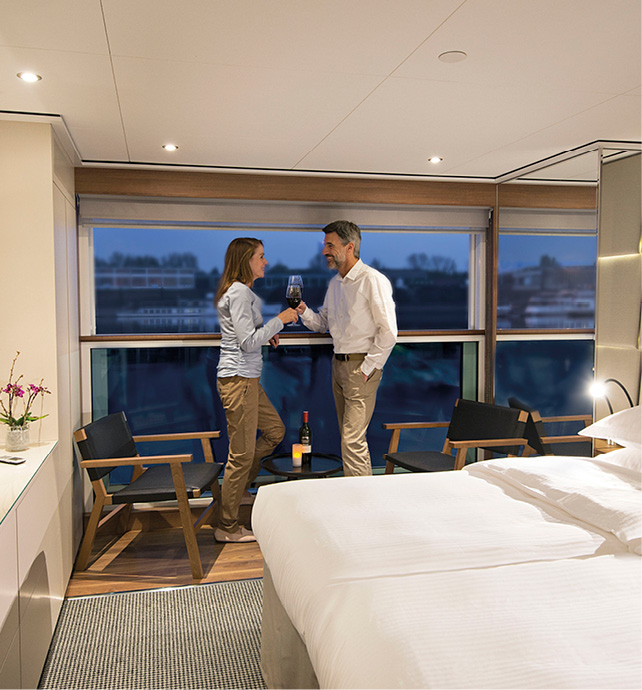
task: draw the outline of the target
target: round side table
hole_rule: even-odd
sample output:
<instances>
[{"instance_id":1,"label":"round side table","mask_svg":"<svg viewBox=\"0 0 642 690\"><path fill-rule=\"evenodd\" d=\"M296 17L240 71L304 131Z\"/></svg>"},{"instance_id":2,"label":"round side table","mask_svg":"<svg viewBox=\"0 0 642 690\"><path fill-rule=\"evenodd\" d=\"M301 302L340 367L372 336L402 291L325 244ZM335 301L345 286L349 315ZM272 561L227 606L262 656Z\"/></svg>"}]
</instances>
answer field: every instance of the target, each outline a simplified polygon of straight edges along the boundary
<instances>
[{"instance_id":1,"label":"round side table","mask_svg":"<svg viewBox=\"0 0 642 690\"><path fill-rule=\"evenodd\" d=\"M307 465L302 465L299 467L293 467L291 453L285 453L274 454L263 459L262 462L262 467L272 474L286 477L290 479L320 478L335 474L342 470L342 459L337 455L313 452L311 455L311 462Z\"/></svg>"}]
</instances>

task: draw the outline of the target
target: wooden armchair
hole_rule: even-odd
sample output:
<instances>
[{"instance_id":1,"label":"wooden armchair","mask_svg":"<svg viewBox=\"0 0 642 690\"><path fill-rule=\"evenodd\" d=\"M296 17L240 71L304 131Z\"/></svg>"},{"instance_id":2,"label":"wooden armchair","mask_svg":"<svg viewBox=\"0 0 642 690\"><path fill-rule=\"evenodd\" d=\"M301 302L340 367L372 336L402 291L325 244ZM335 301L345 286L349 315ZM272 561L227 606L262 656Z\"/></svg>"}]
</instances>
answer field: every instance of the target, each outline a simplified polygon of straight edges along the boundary
<instances>
[{"instance_id":1,"label":"wooden armchair","mask_svg":"<svg viewBox=\"0 0 642 690\"><path fill-rule=\"evenodd\" d=\"M218 478L223 466L214 462L210 440L219 437L219 431L162 434L133 437L124 412L118 412L91 423L75 432L74 436L82 458L80 465L87 469L95 495L94 503L76 563L77 569L83 570L87 568L97 529L118 515L125 530L133 503L155 501L177 501L191 568L194 579L202 579L203 573L196 537L196 533L211 514L215 504L220 502L220 490ZM192 463L192 454L148 456L139 456L135 442L199 439L200 438L206 462ZM112 469L119 466L134 466L132 480L128 485L111 493L107 491L103 479ZM200 497L205 490L212 490L212 500L194 524L188 499ZM112 510L101 519L104 506L117 504L118 508Z\"/></svg>"},{"instance_id":2,"label":"wooden armchair","mask_svg":"<svg viewBox=\"0 0 642 690\"><path fill-rule=\"evenodd\" d=\"M537 410L531 408L515 397L509 397L508 402L510 407L527 411L529 415L526 426L525 435L531 448L537 455L559 455L564 454L560 446L567 444L582 444L573 446L576 455L592 456L592 445L589 438L575 434L565 435L550 435L546 427L547 424L571 422L576 422L585 427L593 422L592 415L569 415L542 417Z\"/></svg>"},{"instance_id":3,"label":"wooden armchair","mask_svg":"<svg viewBox=\"0 0 642 690\"><path fill-rule=\"evenodd\" d=\"M388 451L384 456L386 463L385 474L394 472L394 467L398 466L414 472L431 472L463 469L469 448L480 448L508 455L517 455L525 451L528 443L524 433L528 415L526 411L463 399L457 399L450 422L422 422L384 423L382 428L391 430L392 434ZM439 428L448 427L447 436L441 452L429 450L398 452L401 430Z\"/></svg>"}]
</instances>

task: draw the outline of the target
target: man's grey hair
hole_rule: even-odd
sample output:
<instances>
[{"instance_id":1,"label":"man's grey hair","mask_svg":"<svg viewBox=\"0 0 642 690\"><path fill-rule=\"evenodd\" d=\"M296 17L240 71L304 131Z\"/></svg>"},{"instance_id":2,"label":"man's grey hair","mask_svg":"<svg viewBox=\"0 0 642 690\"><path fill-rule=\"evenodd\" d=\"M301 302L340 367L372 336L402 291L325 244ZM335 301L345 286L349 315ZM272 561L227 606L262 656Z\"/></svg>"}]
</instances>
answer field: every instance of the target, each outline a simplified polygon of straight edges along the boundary
<instances>
[{"instance_id":1,"label":"man's grey hair","mask_svg":"<svg viewBox=\"0 0 642 690\"><path fill-rule=\"evenodd\" d=\"M349 221L343 220L337 220L327 225L322 229L325 234L335 232L341 240L344 247L350 242L354 242L354 255L356 259L360 259L360 254L361 232L359 226Z\"/></svg>"}]
</instances>

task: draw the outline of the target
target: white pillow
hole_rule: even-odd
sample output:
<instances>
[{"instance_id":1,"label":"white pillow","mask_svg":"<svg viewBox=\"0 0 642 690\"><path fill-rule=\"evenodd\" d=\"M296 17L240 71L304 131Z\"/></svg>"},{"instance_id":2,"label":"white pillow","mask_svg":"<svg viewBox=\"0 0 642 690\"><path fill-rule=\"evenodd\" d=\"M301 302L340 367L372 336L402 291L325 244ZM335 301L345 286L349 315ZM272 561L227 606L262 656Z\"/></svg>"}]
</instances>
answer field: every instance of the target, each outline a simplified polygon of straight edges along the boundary
<instances>
[{"instance_id":1,"label":"white pillow","mask_svg":"<svg viewBox=\"0 0 642 690\"><path fill-rule=\"evenodd\" d=\"M642 447L627 447L601 454L594 459L634 470L638 472L642 472Z\"/></svg>"},{"instance_id":2,"label":"white pillow","mask_svg":"<svg viewBox=\"0 0 642 690\"><path fill-rule=\"evenodd\" d=\"M593 424L579 431L579 434L594 438L611 440L624 447L637 447L638 449L642 447L642 406L638 406L621 411L599 420Z\"/></svg>"}]
</instances>

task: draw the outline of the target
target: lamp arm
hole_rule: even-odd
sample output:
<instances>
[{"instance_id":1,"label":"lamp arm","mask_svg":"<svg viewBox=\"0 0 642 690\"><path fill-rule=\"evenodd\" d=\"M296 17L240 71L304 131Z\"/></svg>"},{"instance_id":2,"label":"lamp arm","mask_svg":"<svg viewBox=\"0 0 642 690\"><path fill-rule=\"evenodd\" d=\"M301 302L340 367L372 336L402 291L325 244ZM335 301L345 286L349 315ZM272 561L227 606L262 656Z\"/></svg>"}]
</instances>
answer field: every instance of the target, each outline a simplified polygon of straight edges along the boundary
<instances>
[{"instance_id":1,"label":"lamp arm","mask_svg":"<svg viewBox=\"0 0 642 690\"><path fill-rule=\"evenodd\" d=\"M612 382L618 385L624 393L629 403L630 407L634 407L634 404L630 395L625 387L621 382L616 379L612 378L605 379L605 383Z\"/></svg>"}]
</instances>

